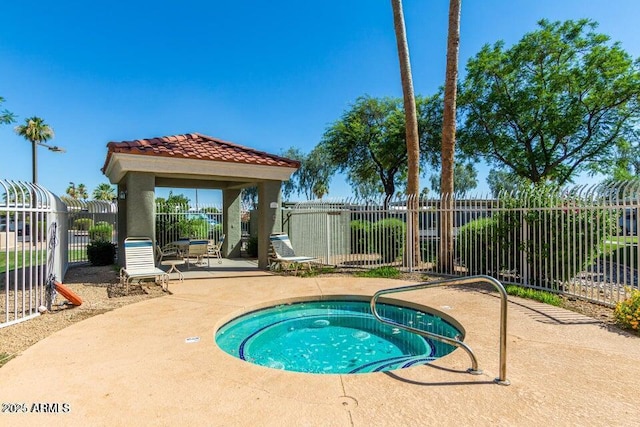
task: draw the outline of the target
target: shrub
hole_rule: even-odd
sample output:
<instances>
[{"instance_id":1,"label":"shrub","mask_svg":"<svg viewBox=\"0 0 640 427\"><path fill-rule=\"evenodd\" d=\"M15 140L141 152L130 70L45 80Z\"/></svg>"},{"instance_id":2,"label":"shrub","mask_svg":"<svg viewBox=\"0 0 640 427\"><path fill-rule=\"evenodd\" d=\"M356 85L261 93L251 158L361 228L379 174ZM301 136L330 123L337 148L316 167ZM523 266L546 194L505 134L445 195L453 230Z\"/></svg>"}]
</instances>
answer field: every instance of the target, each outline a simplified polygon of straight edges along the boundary
<instances>
[{"instance_id":1,"label":"shrub","mask_svg":"<svg viewBox=\"0 0 640 427\"><path fill-rule=\"evenodd\" d=\"M113 228L111 224L103 221L99 221L93 226L89 230L89 238L91 241L102 240L107 241L111 241L113 233Z\"/></svg>"},{"instance_id":2,"label":"shrub","mask_svg":"<svg viewBox=\"0 0 640 427\"><path fill-rule=\"evenodd\" d=\"M640 290L632 289L631 292L630 297L618 303L614 311L614 315L617 322L620 326L627 329L631 329L635 331L640 331Z\"/></svg>"},{"instance_id":3,"label":"shrub","mask_svg":"<svg viewBox=\"0 0 640 427\"><path fill-rule=\"evenodd\" d=\"M397 218L388 218L376 222L371 226L371 230L369 234L369 240L372 250L380 255L383 262L388 263L393 262L402 254L405 236L405 223Z\"/></svg>"},{"instance_id":4,"label":"shrub","mask_svg":"<svg viewBox=\"0 0 640 427\"><path fill-rule=\"evenodd\" d=\"M531 191L523 191L514 197L508 196L500 199L501 209L490 218L478 219L460 228L457 238L457 255L472 274L486 274L493 275L507 271L527 278L528 283L554 289L594 261L601 250L604 240L616 230L616 219L612 213L606 210L589 208L582 200L562 193L554 188L537 188Z\"/></svg>"},{"instance_id":5,"label":"shrub","mask_svg":"<svg viewBox=\"0 0 640 427\"><path fill-rule=\"evenodd\" d=\"M80 231L86 231L88 230L93 226L94 222L91 218L79 218L74 221L73 226L74 229Z\"/></svg>"},{"instance_id":6,"label":"shrub","mask_svg":"<svg viewBox=\"0 0 640 427\"><path fill-rule=\"evenodd\" d=\"M178 221L177 226L178 231L178 235L182 237L199 238L206 238L209 234L209 223L205 219L197 218L192 218L190 219L182 219Z\"/></svg>"},{"instance_id":7,"label":"shrub","mask_svg":"<svg viewBox=\"0 0 640 427\"><path fill-rule=\"evenodd\" d=\"M94 240L89 243L87 247L87 256L89 260L92 265L97 266L110 265L114 263L116 248L114 244L109 241L101 240Z\"/></svg>"},{"instance_id":8,"label":"shrub","mask_svg":"<svg viewBox=\"0 0 640 427\"><path fill-rule=\"evenodd\" d=\"M371 222L363 220L355 220L350 222L351 236L351 254L361 254L369 252L368 235L371 229Z\"/></svg>"},{"instance_id":9,"label":"shrub","mask_svg":"<svg viewBox=\"0 0 640 427\"><path fill-rule=\"evenodd\" d=\"M247 250L247 255L251 257L256 257L258 254L258 238L256 237L250 237L247 242L247 247L246 252Z\"/></svg>"},{"instance_id":10,"label":"shrub","mask_svg":"<svg viewBox=\"0 0 640 427\"><path fill-rule=\"evenodd\" d=\"M458 259L460 259L470 274L480 274L497 275L497 273L506 267L502 261L509 260L506 256L507 252L505 247L497 244L500 234L498 231L498 226L499 222L497 218L481 218L470 222L459 228L456 238L455 252Z\"/></svg>"}]
</instances>

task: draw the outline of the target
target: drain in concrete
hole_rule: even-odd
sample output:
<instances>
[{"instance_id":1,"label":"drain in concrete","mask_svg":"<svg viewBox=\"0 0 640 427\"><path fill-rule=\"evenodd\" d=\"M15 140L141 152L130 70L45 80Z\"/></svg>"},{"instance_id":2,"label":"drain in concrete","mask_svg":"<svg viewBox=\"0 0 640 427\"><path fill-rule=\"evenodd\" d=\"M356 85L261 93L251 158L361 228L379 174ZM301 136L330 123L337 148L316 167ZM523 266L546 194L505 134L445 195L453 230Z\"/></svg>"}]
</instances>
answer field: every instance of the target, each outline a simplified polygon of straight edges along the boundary
<instances>
[{"instance_id":1,"label":"drain in concrete","mask_svg":"<svg viewBox=\"0 0 640 427\"><path fill-rule=\"evenodd\" d=\"M356 408L358 406L358 402L355 398L348 396L342 396L338 399L341 405L344 409L349 410Z\"/></svg>"}]
</instances>

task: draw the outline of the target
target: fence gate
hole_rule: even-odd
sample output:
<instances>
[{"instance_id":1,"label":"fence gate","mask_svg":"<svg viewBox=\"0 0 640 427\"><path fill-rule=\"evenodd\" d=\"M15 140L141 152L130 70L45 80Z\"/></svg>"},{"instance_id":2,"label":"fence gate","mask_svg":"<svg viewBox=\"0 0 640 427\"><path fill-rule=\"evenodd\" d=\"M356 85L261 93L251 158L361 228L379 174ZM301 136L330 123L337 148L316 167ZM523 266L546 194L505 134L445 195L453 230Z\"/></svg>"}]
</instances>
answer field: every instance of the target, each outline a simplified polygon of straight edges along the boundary
<instances>
[{"instance_id":1,"label":"fence gate","mask_svg":"<svg viewBox=\"0 0 640 427\"><path fill-rule=\"evenodd\" d=\"M88 262L87 251L87 245L93 240L105 240L117 244L117 208L115 203L95 200L89 201L78 200L64 197L63 201L66 205L68 213L68 255L69 263L79 263Z\"/></svg>"},{"instance_id":2,"label":"fence gate","mask_svg":"<svg viewBox=\"0 0 640 427\"><path fill-rule=\"evenodd\" d=\"M39 315L38 308L44 304L44 288L48 275L60 270L60 261L54 263L54 256L60 252L53 249L57 238L56 215L54 215L54 196L40 186L28 183L0 180L0 234L0 328L26 320Z\"/></svg>"}]
</instances>

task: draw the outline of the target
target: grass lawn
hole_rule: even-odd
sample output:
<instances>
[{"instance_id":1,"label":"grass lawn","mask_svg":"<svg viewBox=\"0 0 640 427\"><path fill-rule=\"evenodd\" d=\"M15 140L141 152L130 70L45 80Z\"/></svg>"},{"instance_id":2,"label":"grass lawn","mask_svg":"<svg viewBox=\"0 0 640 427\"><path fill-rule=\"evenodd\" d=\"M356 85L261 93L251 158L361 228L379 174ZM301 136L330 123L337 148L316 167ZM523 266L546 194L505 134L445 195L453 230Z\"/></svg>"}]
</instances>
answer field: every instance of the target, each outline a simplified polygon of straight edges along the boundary
<instances>
[{"instance_id":1,"label":"grass lawn","mask_svg":"<svg viewBox=\"0 0 640 427\"><path fill-rule=\"evenodd\" d=\"M612 262L625 264L627 266L633 268L637 268L638 252L638 236L621 236L609 239L604 242L602 252L600 256L601 259L608 260Z\"/></svg>"},{"instance_id":2,"label":"grass lawn","mask_svg":"<svg viewBox=\"0 0 640 427\"><path fill-rule=\"evenodd\" d=\"M0 273L5 273L8 259L9 272L17 268L18 269L32 265L41 265L46 263L46 251L42 250L32 251L28 250L22 251L16 251L12 250L7 252L5 251L0 252ZM69 262L85 260L87 259L86 248L69 250Z\"/></svg>"}]
</instances>

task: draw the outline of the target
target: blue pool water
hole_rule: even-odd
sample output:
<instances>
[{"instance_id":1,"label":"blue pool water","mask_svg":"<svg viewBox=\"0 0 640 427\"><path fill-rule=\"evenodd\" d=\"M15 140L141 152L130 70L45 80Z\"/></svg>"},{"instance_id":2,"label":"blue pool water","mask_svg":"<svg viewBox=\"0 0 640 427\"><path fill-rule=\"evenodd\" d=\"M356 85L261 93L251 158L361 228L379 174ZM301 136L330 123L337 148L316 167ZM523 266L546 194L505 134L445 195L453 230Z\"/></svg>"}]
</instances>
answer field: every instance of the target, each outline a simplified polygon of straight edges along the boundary
<instances>
[{"instance_id":1,"label":"blue pool water","mask_svg":"<svg viewBox=\"0 0 640 427\"><path fill-rule=\"evenodd\" d=\"M220 348L234 356L252 363L272 368L301 372L336 374L388 371L426 363L450 353L455 347L419 336L381 323L375 319L371 313L368 302L354 301L312 301L299 303L280 305L252 312L237 318L221 327L216 334L216 341ZM377 308L382 317L417 328L453 338L462 334L459 330L438 316L409 308L379 303Z\"/></svg>"}]
</instances>

